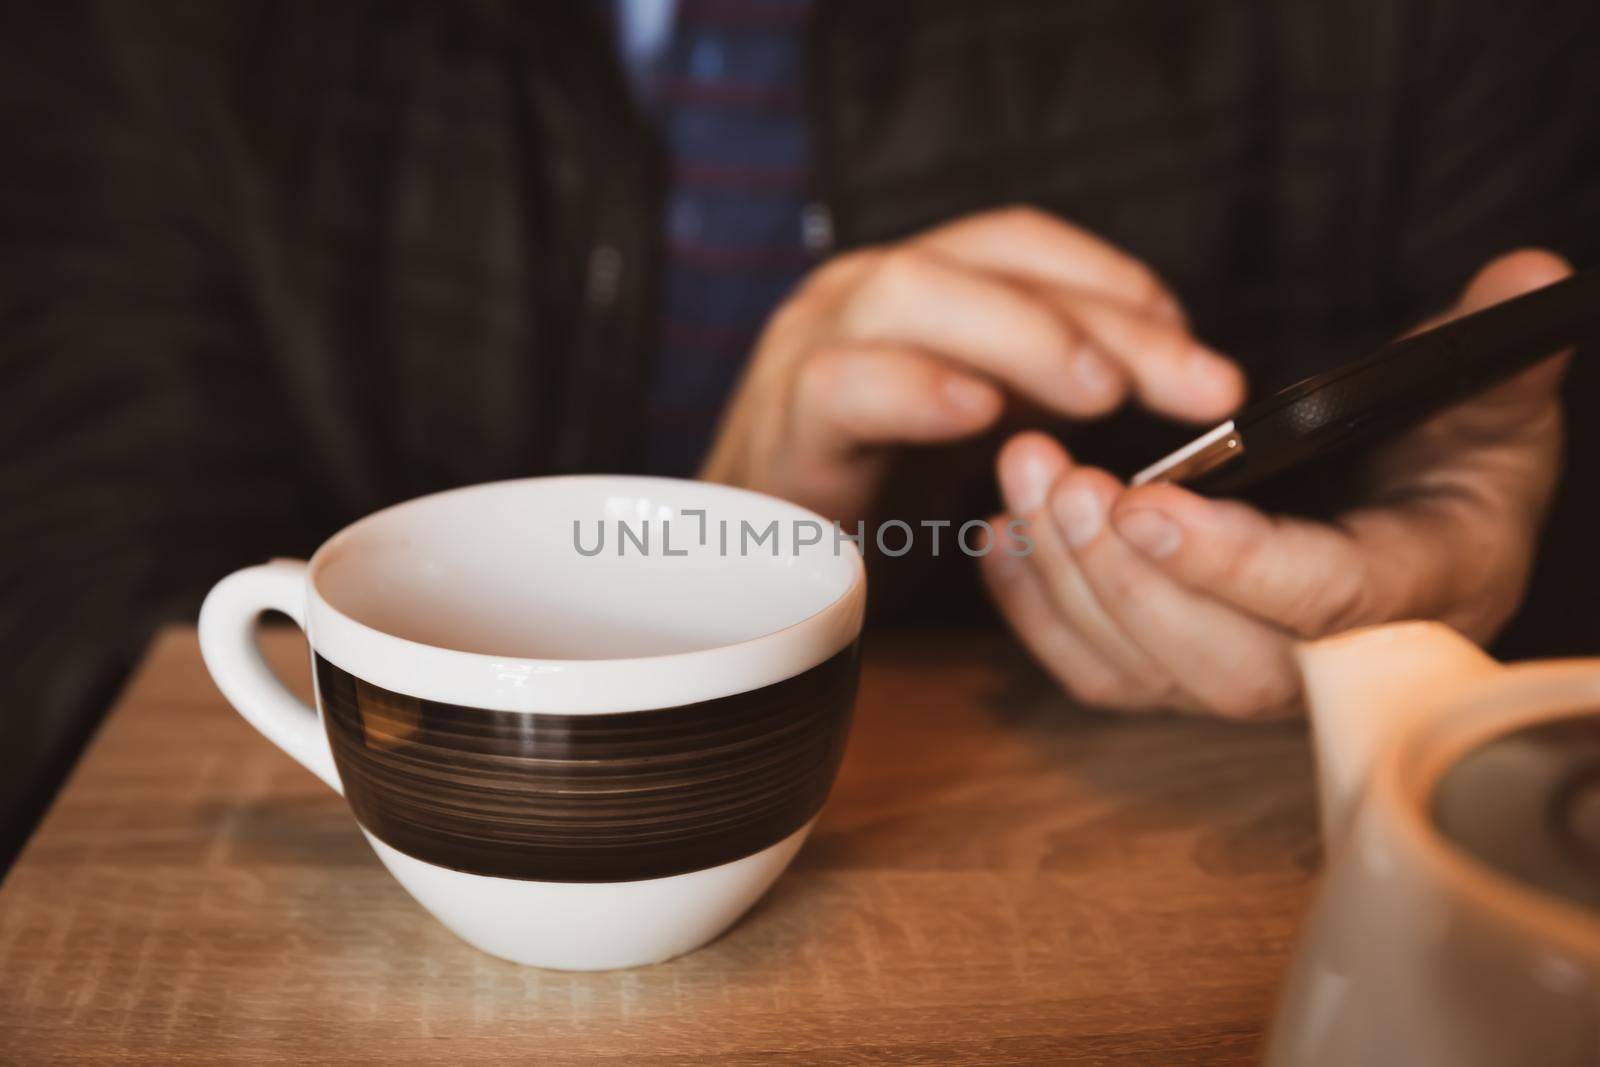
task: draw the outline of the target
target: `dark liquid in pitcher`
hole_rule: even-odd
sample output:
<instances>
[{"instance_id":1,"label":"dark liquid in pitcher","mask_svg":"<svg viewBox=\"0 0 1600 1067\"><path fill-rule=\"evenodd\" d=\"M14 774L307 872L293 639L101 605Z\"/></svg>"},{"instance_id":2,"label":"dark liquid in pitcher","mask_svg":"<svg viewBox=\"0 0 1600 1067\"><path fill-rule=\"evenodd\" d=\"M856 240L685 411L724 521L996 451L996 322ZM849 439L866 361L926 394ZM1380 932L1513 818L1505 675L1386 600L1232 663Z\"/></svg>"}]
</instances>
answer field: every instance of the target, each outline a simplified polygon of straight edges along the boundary
<instances>
[{"instance_id":1,"label":"dark liquid in pitcher","mask_svg":"<svg viewBox=\"0 0 1600 1067\"><path fill-rule=\"evenodd\" d=\"M1489 740L1463 757L1441 777L1432 799L1432 820L1441 834L1488 865L1531 887L1600 913L1600 713L1591 713L1522 728Z\"/></svg>"}]
</instances>

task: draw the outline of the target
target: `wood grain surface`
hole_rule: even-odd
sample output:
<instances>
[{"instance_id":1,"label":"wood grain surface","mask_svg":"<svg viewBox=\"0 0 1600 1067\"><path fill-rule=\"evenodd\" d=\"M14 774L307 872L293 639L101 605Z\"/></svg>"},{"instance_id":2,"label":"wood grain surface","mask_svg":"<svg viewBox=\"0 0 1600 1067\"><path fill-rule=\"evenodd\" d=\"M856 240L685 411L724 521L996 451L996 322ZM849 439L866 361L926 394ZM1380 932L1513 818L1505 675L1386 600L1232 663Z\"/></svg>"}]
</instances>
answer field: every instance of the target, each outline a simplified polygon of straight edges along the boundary
<instances>
[{"instance_id":1,"label":"wood grain surface","mask_svg":"<svg viewBox=\"0 0 1600 1067\"><path fill-rule=\"evenodd\" d=\"M633 971L577 975L519 967L474 951L433 921L383 872L339 798L255 733L228 708L205 674L191 629L164 633L0 891L0 1063L224 1063L922 1063L1253 1064L1316 859L1309 755L1303 731L1159 718L1112 719L1075 712L997 634L869 634L856 722L840 777L813 838L772 893L719 942L679 960ZM309 667L297 631L267 633L269 657L305 691Z\"/></svg>"}]
</instances>

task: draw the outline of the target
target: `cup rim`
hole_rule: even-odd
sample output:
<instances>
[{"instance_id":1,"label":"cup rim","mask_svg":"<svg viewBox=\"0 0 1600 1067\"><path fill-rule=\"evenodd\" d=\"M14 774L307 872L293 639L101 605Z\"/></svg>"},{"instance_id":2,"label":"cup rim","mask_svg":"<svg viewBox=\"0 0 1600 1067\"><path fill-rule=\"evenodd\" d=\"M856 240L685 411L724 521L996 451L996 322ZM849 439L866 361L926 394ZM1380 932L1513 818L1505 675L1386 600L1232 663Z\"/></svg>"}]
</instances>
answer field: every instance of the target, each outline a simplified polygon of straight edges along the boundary
<instances>
[{"instance_id":1,"label":"cup rim","mask_svg":"<svg viewBox=\"0 0 1600 1067\"><path fill-rule=\"evenodd\" d=\"M332 604L319 587L320 574L331 553L365 527L423 502L524 485L566 483L608 484L634 494L653 486L694 487L695 492L734 501L755 501L832 529L832 521L800 505L755 491L698 480L643 475L581 474L508 479L453 488L399 502L358 519L331 535L315 551L306 565L306 634L312 651L362 680L402 694L447 703L496 710L577 714L635 711L671 707L744 692L785 679L817 665L855 642L863 622L866 575L860 548L852 541L846 553L852 573L844 589L815 612L778 628L729 643L660 654L595 659L507 656L420 642L365 624Z\"/></svg>"},{"instance_id":2,"label":"cup rim","mask_svg":"<svg viewBox=\"0 0 1600 1067\"><path fill-rule=\"evenodd\" d=\"M1576 903L1520 881L1468 851L1436 829L1428 813L1430 800L1442 777L1455 762L1480 745L1524 726L1563 720L1593 709L1600 697L1600 666L1593 659L1558 659L1507 665L1496 675L1409 730L1382 754L1373 774L1372 792L1391 813L1416 856L1486 915L1494 915L1505 927L1529 933L1546 945L1566 945L1600 960L1600 918Z\"/></svg>"}]
</instances>

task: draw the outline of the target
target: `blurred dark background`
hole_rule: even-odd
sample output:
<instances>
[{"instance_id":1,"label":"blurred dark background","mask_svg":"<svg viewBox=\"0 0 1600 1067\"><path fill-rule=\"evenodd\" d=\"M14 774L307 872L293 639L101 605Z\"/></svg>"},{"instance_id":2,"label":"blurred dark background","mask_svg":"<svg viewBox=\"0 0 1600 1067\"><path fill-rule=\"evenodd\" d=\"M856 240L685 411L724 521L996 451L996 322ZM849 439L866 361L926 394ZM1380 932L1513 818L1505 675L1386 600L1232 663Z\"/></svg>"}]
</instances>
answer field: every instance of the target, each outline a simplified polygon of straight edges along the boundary
<instances>
[{"instance_id":1,"label":"blurred dark background","mask_svg":"<svg viewBox=\"0 0 1600 1067\"><path fill-rule=\"evenodd\" d=\"M1346 358L1443 305L1491 255L1525 244L1549 245L1583 266L1600 262L1600 42L1590 0L1490 3L1485 0L1035 0L771 3L679 0L679 17L721 34L788 34L799 66L793 84L768 98L689 83L675 99L645 108L622 65L606 3L240 2L4 4L0 9L0 815L0 867L9 859L158 625L192 618L207 587L230 569L275 555L306 555L337 527L382 505L447 486L536 473L635 469L691 474L715 411L663 425L652 399L673 343L661 311L694 263L667 268L674 175L671 107L746 109L805 135L790 169L805 215L791 254L752 262L777 296L817 260L987 207L1026 202L1063 215L1147 260L1181 293L1202 337L1247 365L1257 394ZM1516 656L1600 651L1595 612L1600 371L1581 355L1572 371L1570 464L1527 605L1500 648ZM1114 469L1132 471L1184 435L1135 415L1073 431L1075 450ZM695 394L704 402L725 394L767 308L753 307L716 335L729 357ZM712 287L728 268L708 260L698 284Z\"/></svg>"}]
</instances>

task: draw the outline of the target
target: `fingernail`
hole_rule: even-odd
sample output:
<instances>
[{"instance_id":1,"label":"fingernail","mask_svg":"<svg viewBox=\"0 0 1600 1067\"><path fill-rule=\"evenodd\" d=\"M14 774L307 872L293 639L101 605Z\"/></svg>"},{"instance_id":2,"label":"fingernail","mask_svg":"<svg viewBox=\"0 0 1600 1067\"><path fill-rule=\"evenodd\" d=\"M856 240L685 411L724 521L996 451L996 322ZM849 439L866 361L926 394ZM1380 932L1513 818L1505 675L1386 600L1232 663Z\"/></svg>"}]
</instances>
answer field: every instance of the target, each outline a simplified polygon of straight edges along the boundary
<instances>
[{"instance_id":1,"label":"fingernail","mask_svg":"<svg viewBox=\"0 0 1600 1067\"><path fill-rule=\"evenodd\" d=\"M1155 316L1161 320L1173 323L1181 323L1185 321L1185 314L1180 304L1171 296L1165 295L1158 297L1154 309Z\"/></svg>"},{"instance_id":2,"label":"fingernail","mask_svg":"<svg viewBox=\"0 0 1600 1067\"><path fill-rule=\"evenodd\" d=\"M1189 352L1188 369L1190 374L1196 377L1214 378L1220 374L1227 373L1229 369L1228 361L1221 355L1201 345L1193 345Z\"/></svg>"},{"instance_id":3,"label":"fingernail","mask_svg":"<svg viewBox=\"0 0 1600 1067\"><path fill-rule=\"evenodd\" d=\"M987 411L991 404L992 390L982 383L965 378L953 377L946 380L943 387L944 398L949 407L964 414L975 414Z\"/></svg>"},{"instance_id":4,"label":"fingernail","mask_svg":"<svg viewBox=\"0 0 1600 1067\"><path fill-rule=\"evenodd\" d=\"M1085 546L1094 540L1103 526L1104 516L1099 498L1094 492L1083 486L1068 489L1057 495L1054 501L1054 513L1069 547L1076 549Z\"/></svg>"},{"instance_id":5,"label":"fingernail","mask_svg":"<svg viewBox=\"0 0 1600 1067\"><path fill-rule=\"evenodd\" d=\"M1107 366L1103 356L1091 348L1080 349L1074 358L1073 373L1079 386L1089 397L1098 399L1106 397L1115 391L1117 384L1116 376Z\"/></svg>"},{"instance_id":6,"label":"fingernail","mask_svg":"<svg viewBox=\"0 0 1600 1067\"><path fill-rule=\"evenodd\" d=\"M1232 363L1220 355L1204 348L1196 347L1187 363L1186 371L1194 387L1211 396L1227 394L1227 399L1236 399L1233 395L1237 389L1238 372Z\"/></svg>"},{"instance_id":7,"label":"fingernail","mask_svg":"<svg viewBox=\"0 0 1600 1067\"><path fill-rule=\"evenodd\" d=\"M1163 513L1149 509L1139 509L1118 515L1114 521L1117 531L1123 538L1149 556L1155 559L1166 559L1175 554L1182 545L1182 532L1180 527Z\"/></svg>"},{"instance_id":8,"label":"fingernail","mask_svg":"<svg viewBox=\"0 0 1600 1067\"><path fill-rule=\"evenodd\" d=\"M1051 486L1051 469L1047 459L1031 448L1018 458L1003 473L1007 476L1002 479L1002 492L1008 510L1014 515L1021 516L1032 514L1042 507Z\"/></svg>"},{"instance_id":9,"label":"fingernail","mask_svg":"<svg viewBox=\"0 0 1600 1067\"><path fill-rule=\"evenodd\" d=\"M986 562L992 574L996 579L1009 580L1019 574L1022 564L1022 557L1014 555L1007 551L1008 545L997 545L986 555Z\"/></svg>"}]
</instances>

